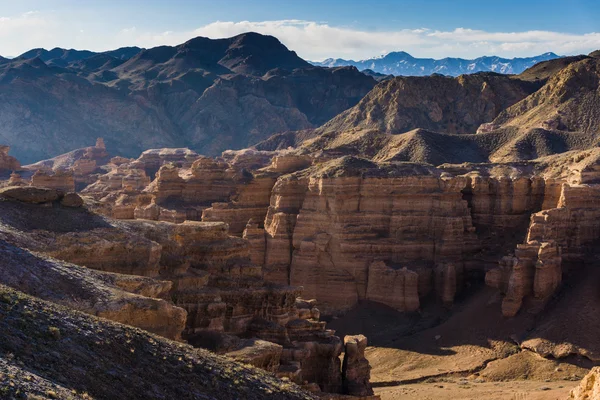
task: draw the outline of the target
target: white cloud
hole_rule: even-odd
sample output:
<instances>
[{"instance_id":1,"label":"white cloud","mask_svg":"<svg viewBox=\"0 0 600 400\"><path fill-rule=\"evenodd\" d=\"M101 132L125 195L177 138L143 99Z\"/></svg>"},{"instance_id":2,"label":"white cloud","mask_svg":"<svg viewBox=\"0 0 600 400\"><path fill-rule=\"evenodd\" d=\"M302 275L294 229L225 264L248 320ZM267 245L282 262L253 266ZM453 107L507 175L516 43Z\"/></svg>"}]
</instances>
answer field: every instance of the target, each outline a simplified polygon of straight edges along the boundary
<instances>
[{"instance_id":1,"label":"white cloud","mask_svg":"<svg viewBox=\"0 0 600 400\"><path fill-rule=\"evenodd\" d=\"M108 25L86 26L85 21L74 24L57 14L45 14L31 12L15 17L0 17L0 55L17 55L31 48L38 47L52 48L57 46L103 50L132 45L147 47L178 44L196 36L216 38L228 37L245 32L252 31L275 36L301 56L310 60L319 60L330 57L361 59L378 55L386 51L403 50L420 57L475 57L483 55L498 55L508 57L529 56L551 51L561 54L575 54L586 53L600 48L600 33L575 34L545 31L501 32L492 32L463 28L459 28L449 31L441 31L425 27L417 29L400 29L388 31L369 31L347 27L334 27L325 22L294 20L268 21L257 22L245 21L236 22L217 21L193 30L185 30L151 31L130 26L119 30Z\"/></svg>"},{"instance_id":2,"label":"white cloud","mask_svg":"<svg viewBox=\"0 0 600 400\"><path fill-rule=\"evenodd\" d=\"M402 50L421 57L476 57L484 55L498 55L507 57L530 56L550 51L565 55L587 53L600 48L600 33L577 34L543 31L503 32L491 32L462 28L449 31L442 31L425 28L411 30L405 29L375 32L349 28L332 27L326 23L296 20L252 22L248 21L234 22L217 21L189 32L169 32L169 34L159 34L132 32L128 40L146 47L162 44L176 44L195 36L205 36L213 38L229 37L245 32L252 31L275 36L290 48L306 59L319 60L330 57L362 59L378 55L386 51Z\"/></svg>"},{"instance_id":3,"label":"white cloud","mask_svg":"<svg viewBox=\"0 0 600 400\"><path fill-rule=\"evenodd\" d=\"M53 33L59 30L59 26L54 20L46 18L36 11L32 11L13 17L0 17L0 47L3 55L14 56L23 52L23 49L29 49L39 47L39 43L49 43L50 40L57 39Z\"/></svg>"}]
</instances>

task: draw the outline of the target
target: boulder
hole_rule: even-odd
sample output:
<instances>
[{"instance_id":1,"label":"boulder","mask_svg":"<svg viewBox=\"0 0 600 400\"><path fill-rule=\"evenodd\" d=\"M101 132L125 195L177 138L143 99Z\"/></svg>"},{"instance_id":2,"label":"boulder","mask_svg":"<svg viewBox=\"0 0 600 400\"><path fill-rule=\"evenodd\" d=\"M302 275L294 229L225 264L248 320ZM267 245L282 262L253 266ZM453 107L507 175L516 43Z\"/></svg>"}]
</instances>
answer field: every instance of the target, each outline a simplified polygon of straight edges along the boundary
<instances>
[{"instance_id":1,"label":"boulder","mask_svg":"<svg viewBox=\"0 0 600 400\"><path fill-rule=\"evenodd\" d=\"M74 192L72 192L65 194L65 196L61 199L60 204L66 207L71 207L75 208L82 207L84 203L83 199L78 194Z\"/></svg>"},{"instance_id":2,"label":"boulder","mask_svg":"<svg viewBox=\"0 0 600 400\"><path fill-rule=\"evenodd\" d=\"M53 189L38 187L18 187L13 186L1 189L0 190L0 197L7 199L16 200L27 203L37 204L55 201L61 197L59 192L57 190Z\"/></svg>"},{"instance_id":3,"label":"boulder","mask_svg":"<svg viewBox=\"0 0 600 400\"><path fill-rule=\"evenodd\" d=\"M241 347L231 352L227 353L228 356L242 363L252 365L270 372L275 372L278 370L283 347L275 343L256 339L249 339L244 341Z\"/></svg>"},{"instance_id":4,"label":"boulder","mask_svg":"<svg viewBox=\"0 0 600 400\"><path fill-rule=\"evenodd\" d=\"M600 367L596 367L591 370L589 374L584 377L579 386L572 390L570 394L570 399L579 400L587 400L600 399Z\"/></svg>"}]
</instances>

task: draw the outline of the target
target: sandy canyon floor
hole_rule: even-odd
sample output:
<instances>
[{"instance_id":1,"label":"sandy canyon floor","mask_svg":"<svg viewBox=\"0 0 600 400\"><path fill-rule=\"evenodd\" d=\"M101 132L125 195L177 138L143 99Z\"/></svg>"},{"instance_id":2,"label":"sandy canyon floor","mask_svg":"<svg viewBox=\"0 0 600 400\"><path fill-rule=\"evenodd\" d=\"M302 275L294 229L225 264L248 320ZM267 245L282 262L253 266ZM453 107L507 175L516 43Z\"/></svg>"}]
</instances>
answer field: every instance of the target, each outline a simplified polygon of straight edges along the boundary
<instances>
[{"instance_id":1,"label":"sandy canyon floor","mask_svg":"<svg viewBox=\"0 0 600 400\"><path fill-rule=\"evenodd\" d=\"M518 344L524 336L543 316L524 313L513 319L506 319L500 315L497 296L489 289L474 289L468 300L455 304L449 317L439 305L426 308L418 315L410 316L376 304L362 304L344 317L332 319L329 325L339 333L344 334L359 330L368 336L371 345L365 354L372 366L371 377L375 393L385 400L409 399L414 400L476 399L497 400L544 400L567 399L570 392L587 373L591 365L588 359L577 357L558 360L544 358L535 353L521 348ZM514 342L506 341L507 337Z\"/></svg>"}]
</instances>

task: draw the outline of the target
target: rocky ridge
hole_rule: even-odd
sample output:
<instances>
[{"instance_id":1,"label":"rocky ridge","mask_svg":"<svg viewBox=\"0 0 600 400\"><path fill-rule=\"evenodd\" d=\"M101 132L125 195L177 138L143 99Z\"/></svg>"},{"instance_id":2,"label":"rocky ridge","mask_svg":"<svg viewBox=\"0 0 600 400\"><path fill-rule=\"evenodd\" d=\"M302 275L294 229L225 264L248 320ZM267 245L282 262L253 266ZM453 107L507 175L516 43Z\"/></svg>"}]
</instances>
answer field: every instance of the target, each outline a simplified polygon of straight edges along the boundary
<instances>
[{"instance_id":1,"label":"rocky ridge","mask_svg":"<svg viewBox=\"0 0 600 400\"><path fill-rule=\"evenodd\" d=\"M166 46L116 53L91 54L59 49L32 51L0 65L0 84L2 91L0 118L4 127L3 141L12 146L13 153L21 161L29 163L88 146L96 137L103 137L111 154L129 157L136 156L147 149L169 147L187 147L208 155L215 155L227 149L237 149L247 147L275 133L316 127L358 102L375 84L375 80L352 67L343 67L331 69L312 66L280 43L275 37L246 33L232 38L215 40L199 37L175 47Z\"/></svg>"}]
</instances>

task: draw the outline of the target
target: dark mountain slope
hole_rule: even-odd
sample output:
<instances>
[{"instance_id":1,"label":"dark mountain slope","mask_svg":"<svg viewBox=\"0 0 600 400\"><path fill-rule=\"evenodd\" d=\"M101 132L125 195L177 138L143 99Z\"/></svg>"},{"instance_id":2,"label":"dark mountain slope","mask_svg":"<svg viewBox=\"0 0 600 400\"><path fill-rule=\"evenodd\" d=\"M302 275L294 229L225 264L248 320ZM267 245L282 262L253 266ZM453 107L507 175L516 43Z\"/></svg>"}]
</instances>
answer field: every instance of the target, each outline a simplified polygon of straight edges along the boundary
<instances>
[{"instance_id":1,"label":"dark mountain slope","mask_svg":"<svg viewBox=\"0 0 600 400\"><path fill-rule=\"evenodd\" d=\"M224 399L312 399L310 395L301 391L296 385L285 383L262 371L236 363L226 358L110 321L96 318L34 298L0 285L0 329L2 336L0 343L0 398L73 399Z\"/></svg>"},{"instance_id":2,"label":"dark mountain slope","mask_svg":"<svg viewBox=\"0 0 600 400\"><path fill-rule=\"evenodd\" d=\"M440 76L422 77L398 77L379 84L355 106L314 130L289 132L272 137L254 146L260 150L273 150L296 146L300 151L333 157L347 154L369 158L378 161L402 161L425 162L433 164L472 162L508 162L533 159L574 150L582 150L600 146L600 115L595 105L599 104L600 59L582 56L552 60L538 64L517 77L486 73L468 75L452 78Z\"/></svg>"},{"instance_id":3,"label":"dark mountain slope","mask_svg":"<svg viewBox=\"0 0 600 400\"><path fill-rule=\"evenodd\" d=\"M14 146L14 154L26 163L46 158L50 154L60 154L72 149L84 147L94 143L96 137L104 137L116 153L128 154L155 147L162 147L178 143L178 128L158 109L140 100L105 86L93 83L64 69L51 68L37 58L32 60L18 61L0 66L0 141Z\"/></svg>"},{"instance_id":4,"label":"dark mountain slope","mask_svg":"<svg viewBox=\"0 0 600 400\"><path fill-rule=\"evenodd\" d=\"M522 130L537 128L557 130L582 132L594 135L600 134L600 84L600 59L594 58L586 58L579 61L573 62L552 76L544 87L532 95L501 113L493 122L493 127L518 127Z\"/></svg>"},{"instance_id":5,"label":"dark mountain slope","mask_svg":"<svg viewBox=\"0 0 600 400\"><path fill-rule=\"evenodd\" d=\"M244 148L279 132L314 128L355 104L376 84L375 80L352 67L329 69L311 66L272 37L249 33L230 38L214 40L198 37L178 46L162 46L145 50L135 48L90 55L61 49L49 51L35 50L7 63L0 63L0 123L0 141L11 146L13 154L26 164L90 145L98 137L105 137L109 152L126 156L135 156L147 148L166 147L189 147L201 153L215 155L227 149ZM70 61L60 68L55 60ZM40 56L32 59L24 59L35 54ZM129 60L126 56L135 53Z\"/></svg>"},{"instance_id":6,"label":"dark mountain slope","mask_svg":"<svg viewBox=\"0 0 600 400\"><path fill-rule=\"evenodd\" d=\"M521 100L539 88L539 84L527 82L504 75L488 73L471 74L453 78L441 76L421 77L399 77L380 83L355 106L334 118L317 130L317 134L328 132L342 132L354 129L374 129L395 134L419 128L457 134L474 133L481 124L493 120L501 111Z\"/></svg>"}]
</instances>

